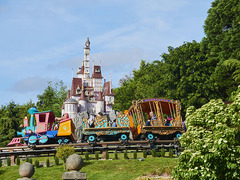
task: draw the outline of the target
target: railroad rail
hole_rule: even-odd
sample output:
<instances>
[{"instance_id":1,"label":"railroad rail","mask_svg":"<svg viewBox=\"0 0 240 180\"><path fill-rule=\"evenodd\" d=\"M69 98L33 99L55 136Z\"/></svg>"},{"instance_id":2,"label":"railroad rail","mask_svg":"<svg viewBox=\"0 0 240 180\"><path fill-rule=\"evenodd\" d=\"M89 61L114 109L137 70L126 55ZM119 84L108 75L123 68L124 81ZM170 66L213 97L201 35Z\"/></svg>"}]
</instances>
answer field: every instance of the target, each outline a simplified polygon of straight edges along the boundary
<instances>
[{"instance_id":1,"label":"railroad rail","mask_svg":"<svg viewBox=\"0 0 240 180\"><path fill-rule=\"evenodd\" d=\"M179 154L178 153L180 149L179 147L174 140L159 140L155 141L129 141L125 142L115 141L107 142L85 143L75 143L69 144L67 145L74 146L75 150L75 152L82 154L85 152L94 153L95 151L99 151L101 152L117 150L117 151L130 150L139 150L139 151L143 150L158 149L163 148L168 149L170 148L175 149L175 154ZM8 147L0 148L0 157L11 157L12 164L13 163L16 156L49 156L49 154L55 154L57 149L58 146L59 148L59 144L49 144L47 145L37 145L32 148L27 147L29 146Z\"/></svg>"}]
</instances>

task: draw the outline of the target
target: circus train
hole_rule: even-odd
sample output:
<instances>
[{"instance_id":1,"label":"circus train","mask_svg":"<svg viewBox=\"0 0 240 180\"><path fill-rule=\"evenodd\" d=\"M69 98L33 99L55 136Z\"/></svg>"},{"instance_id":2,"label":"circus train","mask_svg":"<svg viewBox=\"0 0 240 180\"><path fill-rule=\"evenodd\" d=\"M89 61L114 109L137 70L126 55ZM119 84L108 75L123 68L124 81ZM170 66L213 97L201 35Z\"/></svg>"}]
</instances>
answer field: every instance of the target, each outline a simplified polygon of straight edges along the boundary
<instances>
[{"instance_id":1,"label":"circus train","mask_svg":"<svg viewBox=\"0 0 240 180\"><path fill-rule=\"evenodd\" d=\"M147 99L137 100L132 101L131 107L123 112L119 112L114 119L110 119L108 115L99 115L95 116L91 115L87 118L83 118L81 128L81 142L89 142L120 141L125 142L129 140L171 140L175 138L179 138L184 131L181 115L181 106L180 101L160 98L151 98ZM36 108L32 107L27 111L31 116L29 121L26 117L24 120L22 132L17 132L17 135L23 139L28 146L40 144L51 144L58 143L60 144L65 143L76 142L75 135L75 130L76 128L71 118L67 118L57 122L55 121L55 117L53 111L38 112ZM59 128L54 128L57 123ZM10 147L13 143L13 140L9 144Z\"/></svg>"}]
</instances>

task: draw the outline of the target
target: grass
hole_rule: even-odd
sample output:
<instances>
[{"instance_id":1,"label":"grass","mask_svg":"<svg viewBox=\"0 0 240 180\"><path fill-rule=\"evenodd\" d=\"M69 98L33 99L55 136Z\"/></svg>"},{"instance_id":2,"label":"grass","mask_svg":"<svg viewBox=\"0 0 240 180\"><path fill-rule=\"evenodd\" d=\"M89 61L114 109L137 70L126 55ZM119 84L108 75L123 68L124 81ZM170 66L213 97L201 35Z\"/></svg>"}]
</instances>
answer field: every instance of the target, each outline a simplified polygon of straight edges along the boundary
<instances>
[{"instance_id":1,"label":"grass","mask_svg":"<svg viewBox=\"0 0 240 180\"><path fill-rule=\"evenodd\" d=\"M152 157L149 155L142 161L138 161L137 159L133 159L133 153L128 153L129 159L124 159L123 153L118 153L119 160L95 160L95 154L90 154L89 156L90 160L84 160L84 167L79 171L87 173L87 179L90 180L106 179L126 180L136 179L138 177L143 175L154 174L161 175L161 173L165 173L170 174L173 167L177 164L177 158L161 157ZM64 169L62 161L60 160L60 166L53 165L49 167L45 167L35 168L35 173L32 179L43 180L49 180L53 178L57 180L61 180ZM17 178L21 178L18 172L19 166L15 165L10 167L6 166L0 168L0 179L9 180L16 180ZM40 163L45 163L47 158L49 158L51 164L54 164L54 157L40 157L36 159L38 159ZM109 153L109 159L114 159L114 153ZM139 158L143 157L143 153L138 153L137 156ZM99 158L102 159L102 154L99 154ZM80 156L84 159L84 155ZM21 160L21 164L25 162ZM36 160L33 158L33 162Z\"/></svg>"}]
</instances>

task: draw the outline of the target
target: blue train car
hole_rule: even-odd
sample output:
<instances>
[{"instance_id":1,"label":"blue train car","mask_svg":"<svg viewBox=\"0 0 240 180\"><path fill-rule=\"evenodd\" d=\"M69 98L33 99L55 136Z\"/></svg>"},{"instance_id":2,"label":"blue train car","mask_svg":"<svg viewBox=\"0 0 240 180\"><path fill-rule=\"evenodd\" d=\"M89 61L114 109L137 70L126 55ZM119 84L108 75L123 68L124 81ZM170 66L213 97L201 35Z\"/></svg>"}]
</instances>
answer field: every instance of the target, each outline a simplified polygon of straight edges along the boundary
<instances>
[{"instance_id":1,"label":"blue train car","mask_svg":"<svg viewBox=\"0 0 240 180\"><path fill-rule=\"evenodd\" d=\"M130 131L128 114L122 113L120 112L116 118L117 119L113 122L109 121L107 117L108 116L98 116L95 118L90 116L90 118L88 119L83 119L82 130L82 139L84 142L109 141L119 141L117 140L125 141L129 139L129 135ZM92 125L90 124L93 123Z\"/></svg>"}]
</instances>

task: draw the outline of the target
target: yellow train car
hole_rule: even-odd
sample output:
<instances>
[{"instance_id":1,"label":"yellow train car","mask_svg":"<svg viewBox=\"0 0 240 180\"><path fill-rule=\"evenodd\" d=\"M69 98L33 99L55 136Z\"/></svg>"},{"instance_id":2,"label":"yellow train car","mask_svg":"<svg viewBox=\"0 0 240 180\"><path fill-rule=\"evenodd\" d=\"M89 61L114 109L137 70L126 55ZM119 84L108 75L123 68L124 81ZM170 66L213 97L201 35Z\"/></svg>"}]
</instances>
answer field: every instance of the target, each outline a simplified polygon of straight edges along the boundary
<instances>
[{"instance_id":1,"label":"yellow train car","mask_svg":"<svg viewBox=\"0 0 240 180\"><path fill-rule=\"evenodd\" d=\"M72 118L70 118L60 121L60 123L57 135L58 137L70 137L71 141L74 142L75 142L75 126L71 119ZM68 139L66 141L70 139L66 138Z\"/></svg>"},{"instance_id":2,"label":"yellow train car","mask_svg":"<svg viewBox=\"0 0 240 180\"><path fill-rule=\"evenodd\" d=\"M129 117L129 123L132 134L134 139L145 139L152 140L156 139L165 140L174 139L175 137L179 138L184 131L183 125L182 124L182 120L180 110L181 112L181 106L180 101L161 98L147 98L149 99L144 99L136 101L136 100L133 101L131 106L128 111Z\"/></svg>"}]
</instances>

